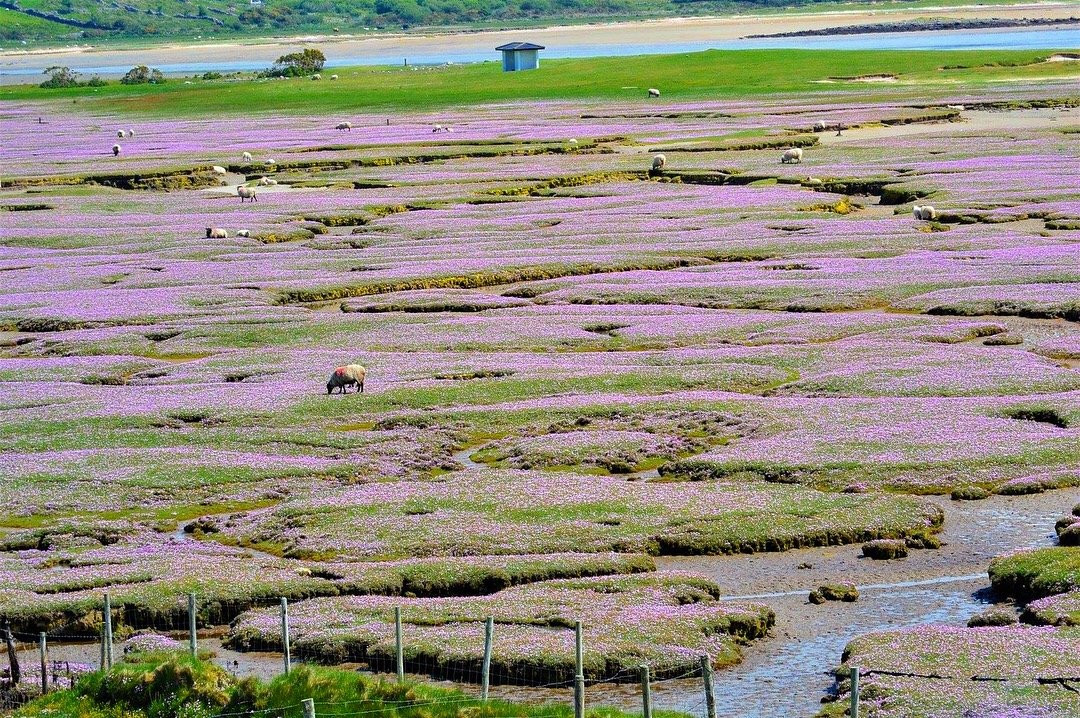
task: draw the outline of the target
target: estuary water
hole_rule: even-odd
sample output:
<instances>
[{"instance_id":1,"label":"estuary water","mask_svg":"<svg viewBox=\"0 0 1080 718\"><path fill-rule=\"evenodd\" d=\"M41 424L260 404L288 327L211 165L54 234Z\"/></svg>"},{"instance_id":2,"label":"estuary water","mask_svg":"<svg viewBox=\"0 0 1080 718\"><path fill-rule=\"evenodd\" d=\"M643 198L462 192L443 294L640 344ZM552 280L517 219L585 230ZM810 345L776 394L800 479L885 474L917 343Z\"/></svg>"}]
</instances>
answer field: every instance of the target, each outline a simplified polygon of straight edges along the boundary
<instances>
[{"instance_id":1,"label":"estuary water","mask_svg":"<svg viewBox=\"0 0 1080 718\"><path fill-rule=\"evenodd\" d=\"M918 50L1036 49L1065 50L1080 48L1080 24L1061 27L902 32L801 37L731 38L730 29L710 37L708 32L611 33L612 26L599 26L560 33L557 29L519 32L523 36L541 36L539 41L547 43L541 58L573 58L683 53L716 49L760 49L764 48ZM327 68L362 65L401 65L405 63L416 66L497 61L499 57L486 33L433 36L430 42L417 42L418 37L387 38L375 36L347 43L328 53ZM131 68L135 51L105 52L83 52L11 55L0 55L0 84L35 82L45 66L60 63L86 75L98 75L108 78L120 76ZM147 57L138 61L148 63L171 75L258 70L267 67L273 60L257 46L246 46L230 53L200 53L196 47L179 57L175 53L163 54L162 61L154 61L155 49L146 50ZM747 22L744 35L762 31L761 27ZM635 38L657 38L653 41L623 42L627 34ZM565 35L566 42L560 42L560 34Z\"/></svg>"}]
</instances>

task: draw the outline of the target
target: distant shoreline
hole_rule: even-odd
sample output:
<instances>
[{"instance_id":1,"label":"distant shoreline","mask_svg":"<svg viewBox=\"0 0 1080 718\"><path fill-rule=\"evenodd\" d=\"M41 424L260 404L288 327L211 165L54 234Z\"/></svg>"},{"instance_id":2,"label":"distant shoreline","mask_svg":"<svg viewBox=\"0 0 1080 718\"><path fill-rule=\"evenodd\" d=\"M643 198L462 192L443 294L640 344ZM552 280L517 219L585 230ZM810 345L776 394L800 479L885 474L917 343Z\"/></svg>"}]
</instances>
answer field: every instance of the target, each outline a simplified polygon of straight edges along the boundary
<instances>
[{"instance_id":1,"label":"distant shoreline","mask_svg":"<svg viewBox=\"0 0 1080 718\"><path fill-rule=\"evenodd\" d=\"M627 22L561 26L520 30L483 30L390 35L277 37L254 40L210 41L131 48L81 46L49 50L41 49L0 52L0 84L32 82L47 66L62 65L80 72L99 73L104 77L120 76L129 67L140 64L163 68L168 74L199 73L208 70L251 70L269 66L281 55L304 47L317 46L328 56L328 67L370 64L401 64L404 58L414 63L440 64L478 61L477 57L497 60L496 45L526 39L548 47L545 57L578 56L559 52L574 48L590 48L589 55L614 54L629 41L643 45L642 54L663 54L663 47L692 47L705 49L743 41L748 36L863 26L888 18L891 23L912 23L932 13L935 18L953 21L988 19L1058 21L1080 15L1080 1L1004 5L885 9L878 7L818 12L655 19Z\"/></svg>"},{"instance_id":2,"label":"distant shoreline","mask_svg":"<svg viewBox=\"0 0 1080 718\"><path fill-rule=\"evenodd\" d=\"M819 29L810 29L777 33L746 35L746 39L757 39L791 37L807 37L910 32L970 30L975 29L998 29L1058 26L1076 24L1080 30L1080 17L1064 17L1062 18L988 18L919 20L899 22L890 22L845 26L837 26Z\"/></svg>"}]
</instances>

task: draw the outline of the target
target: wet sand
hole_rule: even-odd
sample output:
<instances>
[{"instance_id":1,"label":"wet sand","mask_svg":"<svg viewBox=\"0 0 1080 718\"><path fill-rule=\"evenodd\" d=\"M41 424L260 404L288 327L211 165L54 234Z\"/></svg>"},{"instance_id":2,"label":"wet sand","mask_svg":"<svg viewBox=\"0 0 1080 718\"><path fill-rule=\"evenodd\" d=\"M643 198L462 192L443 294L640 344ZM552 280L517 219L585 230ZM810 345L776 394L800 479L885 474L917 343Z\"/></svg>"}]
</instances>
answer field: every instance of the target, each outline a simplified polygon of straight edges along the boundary
<instances>
[{"instance_id":1,"label":"wet sand","mask_svg":"<svg viewBox=\"0 0 1080 718\"><path fill-rule=\"evenodd\" d=\"M751 35L852 26L881 21L904 22L931 15L936 18L963 19L1006 18L1070 18L1080 14L1076 3L1032 3L1016 5L969 6L891 10L878 8L827 12L660 19L644 21L563 26L536 29L416 34L395 34L280 37L261 40L172 44L133 49L87 46L55 50L7 51L0 53L0 72L43 68L51 65L88 66L175 65L195 61L206 64L233 62L239 57L266 67L281 55L305 45L318 44L333 64L333 58L435 56L450 58L467 53L485 52L497 60L496 45L524 38L551 48L572 46L615 47L625 44L628 37L654 45L736 40Z\"/></svg>"}]
</instances>

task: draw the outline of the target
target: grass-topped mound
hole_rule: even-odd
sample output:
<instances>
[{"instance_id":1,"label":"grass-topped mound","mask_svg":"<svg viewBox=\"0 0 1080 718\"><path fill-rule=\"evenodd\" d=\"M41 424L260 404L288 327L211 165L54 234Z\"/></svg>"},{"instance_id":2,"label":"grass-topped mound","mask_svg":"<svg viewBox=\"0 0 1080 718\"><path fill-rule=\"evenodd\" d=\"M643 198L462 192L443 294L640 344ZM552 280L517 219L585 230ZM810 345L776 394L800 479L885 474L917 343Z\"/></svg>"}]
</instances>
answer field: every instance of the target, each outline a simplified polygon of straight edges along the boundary
<instances>
[{"instance_id":1,"label":"grass-topped mound","mask_svg":"<svg viewBox=\"0 0 1080 718\"><path fill-rule=\"evenodd\" d=\"M943 626L927 626L860 636L845 647L843 665L836 670L840 700L828 706L818 716L844 716L850 684L846 677L854 666L861 671L861 695L869 715L875 718L907 718L913 716L1073 716L1077 714L1076 694L1070 685L1080 673L1080 630L1021 626L967 628Z\"/></svg>"},{"instance_id":2,"label":"grass-topped mound","mask_svg":"<svg viewBox=\"0 0 1080 718\"><path fill-rule=\"evenodd\" d=\"M876 493L846 494L826 493L798 486L759 483L700 482L690 483L629 482L615 477L562 473L480 469L451 473L437 481L360 485L270 510L249 512L214 537L225 541L271 546L287 555L337 557L385 557L519 553L626 551L656 554L722 554L861 542L881 538L900 538L937 532L942 520L942 510L931 502L915 497Z\"/></svg>"},{"instance_id":3,"label":"grass-topped mound","mask_svg":"<svg viewBox=\"0 0 1080 718\"><path fill-rule=\"evenodd\" d=\"M1080 547L1067 547L1057 546L1023 551L994 559L989 568L989 576L995 592L1003 596L1023 601L1028 601L1066 592L1080 587Z\"/></svg>"},{"instance_id":4,"label":"grass-topped mound","mask_svg":"<svg viewBox=\"0 0 1080 718\"><path fill-rule=\"evenodd\" d=\"M740 660L739 643L763 637L774 622L773 612L764 605L721 602L719 587L704 577L679 573L659 573L632 577L564 580L514 588L486 597L406 600L376 597L314 599L296 604L291 610L291 633L297 654L323 662L361 661L380 671L393 670L395 645L393 607L401 606L407 671L460 680L477 680L483 655L484 620L493 615L496 629L491 670L500 683L543 684L573 679L574 671L574 623L583 622L586 678L636 680L636 666L647 662L657 678L676 676L694 669L700 654L708 654L715 665L728 665ZM269 609L244 614L233 625L226 643L232 647L247 650L280 647L277 612Z\"/></svg>"}]
</instances>

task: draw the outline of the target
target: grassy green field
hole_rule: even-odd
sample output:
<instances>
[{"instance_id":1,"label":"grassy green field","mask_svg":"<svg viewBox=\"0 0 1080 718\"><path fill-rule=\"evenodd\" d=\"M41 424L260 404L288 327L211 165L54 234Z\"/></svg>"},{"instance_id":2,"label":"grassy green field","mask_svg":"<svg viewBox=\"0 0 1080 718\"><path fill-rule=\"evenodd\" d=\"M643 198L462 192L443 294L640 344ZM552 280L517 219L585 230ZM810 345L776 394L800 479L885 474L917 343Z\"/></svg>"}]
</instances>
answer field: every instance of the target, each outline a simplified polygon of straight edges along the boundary
<instances>
[{"instance_id":1,"label":"grassy green field","mask_svg":"<svg viewBox=\"0 0 1080 718\"><path fill-rule=\"evenodd\" d=\"M970 88L1006 82L1080 79L1078 64L1044 62L1052 51L887 51L744 50L662 55L549 60L537 72L503 73L497 62L413 69L381 66L334 69L341 79L335 83L305 79L273 80L173 82L160 86L123 86L46 90L31 85L0 89L0 100L73 99L97 111L183 117L213 114L246 114L274 111L372 111L388 109L413 110L513 100L641 99L649 87L661 87L665 99L690 100L860 89L873 94L945 94L960 84ZM853 80L833 80L874 74L895 74L897 82L868 84Z\"/></svg>"}]
</instances>

